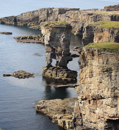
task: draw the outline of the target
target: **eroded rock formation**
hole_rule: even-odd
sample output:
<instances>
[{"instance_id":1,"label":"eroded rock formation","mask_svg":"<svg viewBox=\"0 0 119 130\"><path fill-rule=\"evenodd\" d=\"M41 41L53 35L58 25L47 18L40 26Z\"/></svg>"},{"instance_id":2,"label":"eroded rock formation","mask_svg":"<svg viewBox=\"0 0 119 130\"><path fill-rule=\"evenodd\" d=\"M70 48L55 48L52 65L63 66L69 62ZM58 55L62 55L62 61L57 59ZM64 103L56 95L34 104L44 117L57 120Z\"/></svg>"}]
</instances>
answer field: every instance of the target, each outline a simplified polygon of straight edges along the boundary
<instances>
[{"instance_id":1,"label":"eroded rock formation","mask_svg":"<svg viewBox=\"0 0 119 130\"><path fill-rule=\"evenodd\" d=\"M71 30L71 26L68 24L64 22L46 22L41 24L41 31L44 36L45 47L46 51L46 58L47 66L43 68L43 74L42 72L43 77L46 77L60 79L64 80L68 79L69 80L73 78L75 81L78 73L76 71L72 71L67 68L67 66L68 62L72 60L71 55L70 57L70 52L69 45L70 47ZM52 60L53 58L56 59L56 66L52 67Z\"/></svg>"},{"instance_id":2,"label":"eroded rock formation","mask_svg":"<svg viewBox=\"0 0 119 130\"><path fill-rule=\"evenodd\" d=\"M79 130L81 126L85 126L87 129L96 130L118 130L119 128L119 77L119 53L116 53L104 52L104 50L96 49L84 49L81 54L80 57L80 74L79 72L80 83L76 90L78 94L78 100L75 104L74 114L74 118L73 119L75 123L74 125L76 130Z\"/></svg>"}]
</instances>

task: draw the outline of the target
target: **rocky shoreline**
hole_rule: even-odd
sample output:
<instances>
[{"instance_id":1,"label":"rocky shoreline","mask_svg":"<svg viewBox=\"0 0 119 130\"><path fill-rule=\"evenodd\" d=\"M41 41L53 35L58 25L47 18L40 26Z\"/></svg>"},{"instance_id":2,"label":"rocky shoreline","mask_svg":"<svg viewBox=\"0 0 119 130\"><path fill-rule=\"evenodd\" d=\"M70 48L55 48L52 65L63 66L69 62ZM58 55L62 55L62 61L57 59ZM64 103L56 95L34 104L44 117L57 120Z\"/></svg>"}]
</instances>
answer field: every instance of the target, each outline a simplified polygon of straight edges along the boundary
<instances>
[{"instance_id":1,"label":"rocky shoreline","mask_svg":"<svg viewBox=\"0 0 119 130\"><path fill-rule=\"evenodd\" d=\"M63 87L67 88L68 87L67 83L76 80L77 76L77 72L68 69L67 66L68 62L72 60L69 47L70 45L70 39L71 33L83 36L83 44L88 46L81 47L83 48L75 47L74 49L79 52L79 65L80 69L79 76L79 85L74 85L76 91L78 95L78 99L66 99L62 100L60 99L40 101L36 104L36 111L47 115L57 124L65 129L82 130L118 130L119 128L119 69L119 25L117 24L119 20L119 5L104 7L103 10L94 9L88 10L84 10L64 8L46 8L37 10L33 12L29 12L16 16L7 17L0 19L0 24L7 24L27 26L34 29L39 29L42 33L41 37L37 36L19 37L14 38L21 42L40 41L45 44L46 54L46 61L47 65L43 69L42 76L49 79L50 81L54 79L58 80L61 84L57 88L61 89ZM52 67L52 59L56 59L56 65ZM62 85L64 80L66 85Z\"/></svg>"}]
</instances>

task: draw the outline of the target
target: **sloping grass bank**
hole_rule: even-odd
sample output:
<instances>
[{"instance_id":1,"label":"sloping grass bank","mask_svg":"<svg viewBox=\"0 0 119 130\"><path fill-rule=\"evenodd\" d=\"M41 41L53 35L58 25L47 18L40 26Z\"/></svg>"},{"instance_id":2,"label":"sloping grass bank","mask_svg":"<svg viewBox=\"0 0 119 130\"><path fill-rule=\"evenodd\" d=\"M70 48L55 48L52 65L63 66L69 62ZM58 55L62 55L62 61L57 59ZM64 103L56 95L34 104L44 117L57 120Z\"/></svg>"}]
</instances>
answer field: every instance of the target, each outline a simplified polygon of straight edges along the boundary
<instances>
[{"instance_id":1,"label":"sloping grass bank","mask_svg":"<svg viewBox=\"0 0 119 130\"><path fill-rule=\"evenodd\" d=\"M106 51L119 53L119 43L111 42L107 42L103 43L90 43L87 45L83 47L86 48L95 48L102 49L106 49Z\"/></svg>"},{"instance_id":2,"label":"sloping grass bank","mask_svg":"<svg viewBox=\"0 0 119 130\"><path fill-rule=\"evenodd\" d=\"M92 26L97 25L99 29L100 28L112 28L119 29L119 22L117 21L100 21L98 22L89 24Z\"/></svg>"}]
</instances>

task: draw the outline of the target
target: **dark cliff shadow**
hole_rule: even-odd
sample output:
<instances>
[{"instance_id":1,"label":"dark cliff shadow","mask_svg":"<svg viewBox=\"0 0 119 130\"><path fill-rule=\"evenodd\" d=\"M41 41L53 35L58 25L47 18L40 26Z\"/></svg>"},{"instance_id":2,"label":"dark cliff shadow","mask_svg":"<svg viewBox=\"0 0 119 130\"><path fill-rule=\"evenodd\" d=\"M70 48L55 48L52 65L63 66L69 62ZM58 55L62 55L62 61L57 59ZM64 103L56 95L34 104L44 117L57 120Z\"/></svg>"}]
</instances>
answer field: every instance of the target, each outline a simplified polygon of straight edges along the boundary
<instances>
[{"instance_id":1,"label":"dark cliff shadow","mask_svg":"<svg viewBox=\"0 0 119 130\"><path fill-rule=\"evenodd\" d=\"M107 122L105 122L109 125L108 126L107 130L119 130L119 120L107 120Z\"/></svg>"},{"instance_id":2,"label":"dark cliff shadow","mask_svg":"<svg viewBox=\"0 0 119 130\"><path fill-rule=\"evenodd\" d=\"M63 99L68 97L69 95L69 94L66 88L56 88L46 85L45 88L45 100L56 99Z\"/></svg>"}]
</instances>

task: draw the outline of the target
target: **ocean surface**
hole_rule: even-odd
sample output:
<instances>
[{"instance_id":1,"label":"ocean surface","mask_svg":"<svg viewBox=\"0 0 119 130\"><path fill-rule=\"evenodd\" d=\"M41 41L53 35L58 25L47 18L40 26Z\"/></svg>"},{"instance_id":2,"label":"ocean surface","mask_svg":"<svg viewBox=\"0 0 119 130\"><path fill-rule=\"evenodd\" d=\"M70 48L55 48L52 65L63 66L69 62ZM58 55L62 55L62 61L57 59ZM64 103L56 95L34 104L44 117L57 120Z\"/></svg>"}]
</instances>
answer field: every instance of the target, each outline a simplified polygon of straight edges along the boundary
<instances>
[{"instance_id":1,"label":"ocean surface","mask_svg":"<svg viewBox=\"0 0 119 130\"><path fill-rule=\"evenodd\" d=\"M51 121L47 116L40 114L36 114L35 109L35 103L38 101L47 99L66 98L77 97L76 91L72 88L64 89L56 89L52 87L47 86L46 81L41 77L42 71L42 67L46 65L45 58L45 50L44 45L39 44L17 43L13 37L18 36L23 36L41 33L39 31L33 30L27 28L15 26L5 25L0 25L0 32L5 31L9 31L13 33L12 35L6 35L0 34L0 127L3 130L59 130L59 127L51 122ZM102 9L104 6L118 4L119 0L82 0L43 0L45 1L37 0L5 0L0 2L0 18L8 16L21 14L21 13L47 7L68 7L85 9L96 8ZM19 79L12 77L2 77L3 73L12 73L19 70L24 70L35 74L35 78L23 79ZM71 52L73 52L73 46L81 46L80 38L72 35L71 40ZM68 64L68 67L73 70L79 71L78 58L74 58L74 60ZM37 56L33 54L40 53L43 56ZM55 64L55 59L52 63Z\"/></svg>"}]
</instances>

